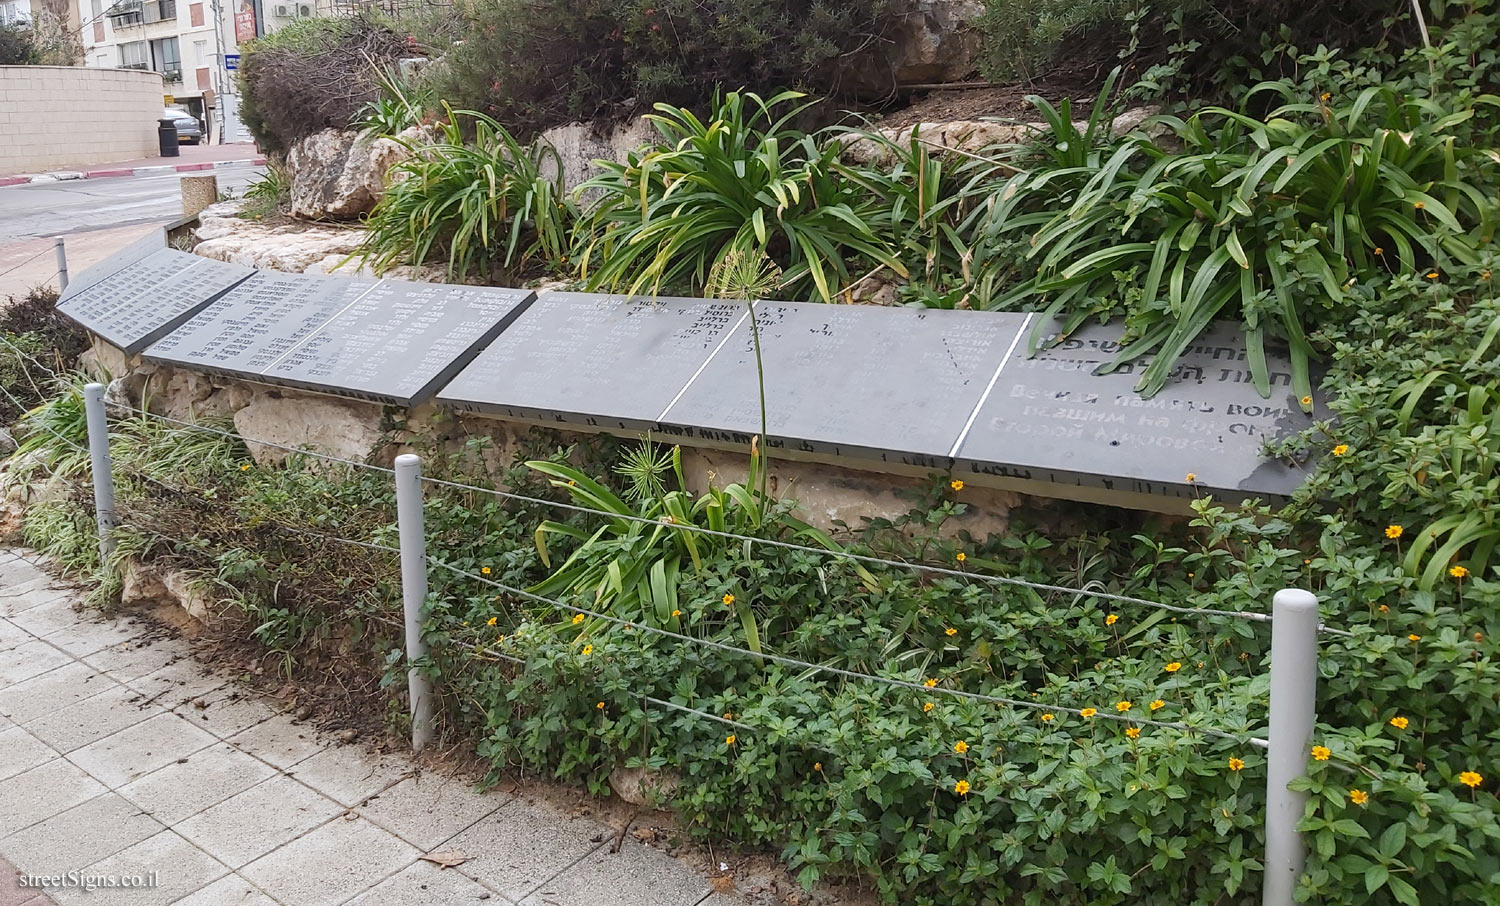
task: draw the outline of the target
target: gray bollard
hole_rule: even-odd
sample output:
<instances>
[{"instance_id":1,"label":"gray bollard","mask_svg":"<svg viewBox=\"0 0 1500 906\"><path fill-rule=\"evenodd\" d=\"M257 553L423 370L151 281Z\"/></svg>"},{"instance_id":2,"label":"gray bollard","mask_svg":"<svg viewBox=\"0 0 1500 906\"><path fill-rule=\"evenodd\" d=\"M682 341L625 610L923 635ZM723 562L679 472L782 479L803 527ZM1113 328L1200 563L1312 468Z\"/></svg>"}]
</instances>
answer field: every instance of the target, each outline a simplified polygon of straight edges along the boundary
<instances>
[{"instance_id":1,"label":"gray bollard","mask_svg":"<svg viewBox=\"0 0 1500 906\"><path fill-rule=\"evenodd\" d=\"M1296 827L1304 812L1308 794L1288 789L1288 783L1304 775L1315 725L1319 617L1317 597L1305 590L1289 589L1277 592L1273 600L1266 820L1265 831L1266 846L1263 906L1294 906L1293 894L1306 862L1306 847Z\"/></svg>"},{"instance_id":2,"label":"gray bollard","mask_svg":"<svg viewBox=\"0 0 1500 906\"><path fill-rule=\"evenodd\" d=\"M115 548L111 534L116 525L115 495L108 441L107 417L103 397L106 388L101 383L89 383L84 388L86 418L101 562L106 561Z\"/></svg>"},{"instance_id":3,"label":"gray bollard","mask_svg":"<svg viewBox=\"0 0 1500 906\"><path fill-rule=\"evenodd\" d=\"M421 636L421 617L428 593L425 536L421 479L421 459L413 454L404 454L394 459L406 644L408 660L412 663L425 656L427 650ZM412 666L407 673L411 713L413 750L420 751L430 742L433 734L434 697L430 681Z\"/></svg>"},{"instance_id":4,"label":"gray bollard","mask_svg":"<svg viewBox=\"0 0 1500 906\"><path fill-rule=\"evenodd\" d=\"M58 273L60 284L60 292L66 290L69 282L64 239L61 237L56 237L54 241L54 246Z\"/></svg>"}]
</instances>

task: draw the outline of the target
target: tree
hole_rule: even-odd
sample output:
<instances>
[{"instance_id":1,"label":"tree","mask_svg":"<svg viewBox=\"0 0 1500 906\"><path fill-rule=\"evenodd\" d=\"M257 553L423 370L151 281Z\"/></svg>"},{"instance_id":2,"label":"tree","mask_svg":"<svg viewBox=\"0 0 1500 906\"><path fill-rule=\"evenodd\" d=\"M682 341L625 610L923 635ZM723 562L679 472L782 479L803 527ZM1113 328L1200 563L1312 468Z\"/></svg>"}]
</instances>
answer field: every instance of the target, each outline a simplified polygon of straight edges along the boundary
<instances>
[{"instance_id":1,"label":"tree","mask_svg":"<svg viewBox=\"0 0 1500 906\"><path fill-rule=\"evenodd\" d=\"M41 54L30 28L24 25L0 23L0 65L35 65L41 63Z\"/></svg>"}]
</instances>

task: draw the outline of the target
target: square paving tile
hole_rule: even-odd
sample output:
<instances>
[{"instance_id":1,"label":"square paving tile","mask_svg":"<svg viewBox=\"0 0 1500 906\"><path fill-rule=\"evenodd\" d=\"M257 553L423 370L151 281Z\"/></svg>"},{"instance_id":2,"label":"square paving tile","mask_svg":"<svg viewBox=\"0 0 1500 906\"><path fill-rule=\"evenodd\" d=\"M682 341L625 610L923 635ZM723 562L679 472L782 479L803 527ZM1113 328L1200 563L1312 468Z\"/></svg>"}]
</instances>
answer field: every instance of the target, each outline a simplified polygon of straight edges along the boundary
<instances>
[{"instance_id":1,"label":"square paving tile","mask_svg":"<svg viewBox=\"0 0 1500 906\"><path fill-rule=\"evenodd\" d=\"M87 874L137 878L155 882L154 886L134 887L128 890L96 890L91 892L75 888L59 890L53 896L63 906L106 906L166 906L228 874L228 869L171 831L163 831L83 869Z\"/></svg>"},{"instance_id":2,"label":"square paving tile","mask_svg":"<svg viewBox=\"0 0 1500 906\"><path fill-rule=\"evenodd\" d=\"M67 757L111 788L116 788L214 744L217 739L174 714L162 713L70 753Z\"/></svg>"},{"instance_id":3,"label":"square paving tile","mask_svg":"<svg viewBox=\"0 0 1500 906\"><path fill-rule=\"evenodd\" d=\"M113 793L105 793L0 840L0 852L20 870L35 873L48 873L64 867L71 869L91 864L139 842L165 829L162 824L152 819L133 804Z\"/></svg>"},{"instance_id":4,"label":"square paving tile","mask_svg":"<svg viewBox=\"0 0 1500 906\"><path fill-rule=\"evenodd\" d=\"M604 825L582 818L571 818L547 804L532 800L516 799L444 844L443 848L462 850L468 855L468 861L457 869L517 902L570 866L613 838L614 832Z\"/></svg>"},{"instance_id":5,"label":"square paving tile","mask_svg":"<svg viewBox=\"0 0 1500 906\"><path fill-rule=\"evenodd\" d=\"M446 906L450 904L474 904L483 903L487 906L505 906L509 902L454 869L443 869L429 862L418 861L394 876L384 881L349 902L349 906Z\"/></svg>"},{"instance_id":6,"label":"square paving tile","mask_svg":"<svg viewBox=\"0 0 1500 906\"><path fill-rule=\"evenodd\" d=\"M190 700L173 710L180 715L219 738L225 739L273 717L277 713L263 701L259 695L231 683L216 690Z\"/></svg>"},{"instance_id":7,"label":"square paving tile","mask_svg":"<svg viewBox=\"0 0 1500 906\"><path fill-rule=\"evenodd\" d=\"M36 607L74 596L73 590L58 585L49 576L25 582L0 592L0 616L12 617Z\"/></svg>"},{"instance_id":8,"label":"square paving tile","mask_svg":"<svg viewBox=\"0 0 1500 906\"><path fill-rule=\"evenodd\" d=\"M283 715L267 720L229 737L227 741L239 748L281 769L287 769L313 756L327 746L318 741L313 727L294 723L290 718Z\"/></svg>"},{"instance_id":9,"label":"square paving tile","mask_svg":"<svg viewBox=\"0 0 1500 906\"><path fill-rule=\"evenodd\" d=\"M594 906L606 902L613 906L695 906L712 892L707 880L695 870L664 853L628 840L618 853L611 853L605 846L544 884L523 902L522 906Z\"/></svg>"},{"instance_id":10,"label":"square paving tile","mask_svg":"<svg viewBox=\"0 0 1500 906\"><path fill-rule=\"evenodd\" d=\"M414 847L362 818L351 820L338 818L295 840L243 868L240 873L276 899L296 906L334 906L365 890L371 885L411 864L420 854Z\"/></svg>"},{"instance_id":11,"label":"square paving tile","mask_svg":"<svg viewBox=\"0 0 1500 906\"><path fill-rule=\"evenodd\" d=\"M178 823L174 828L177 832L232 868L239 868L313 828L345 812L343 807L290 778L278 775Z\"/></svg>"},{"instance_id":12,"label":"square paving tile","mask_svg":"<svg viewBox=\"0 0 1500 906\"><path fill-rule=\"evenodd\" d=\"M0 834L8 835L77 805L106 791L103 785L73 764L61 758L57 758L0 782Z\"/></svg>"},{"instance_id":13,"label":"square paving tile","mask_svg":"<svg viewBox=\"0 0 1500 906\"><path fill-rule=\"evenodd\" d=\"M429 851L507 803L514 796L495 792L480 795L469 782L429 773L404 780L367 802L361 811L367 817L425 851Z\"/></svg>"},{"instance_id":14,"label":"square paving tile","mask_svg":"<svg viewBox=\"0 0 1500 906\"><path fill-rule=\"evenodd\" d=\"M207 694L227 683L229 677L214 673L194 658L184 658L141 677L127 680L126 684L167 708L174 708L193 699Z\"/></svg>"},{"instance_id":15,"label":"square paving tile","mask_svg":"<svg viewBox=\"0 0 1500 906\"><path fill-rule=\"evenodd\" d=\"M117 683L82 662L70 662L49 671L0 690L0 713L19 724L41 715L60 710L107 689L118 688Z\"/></svg>"},{"instance_id":16,"label":"square paving tile","mask_svg":"<svg viewBox=\"0 0 1500 906\"><path fill-rule=\"evenodd\" d=\"M230 874L186 897L175 902L172 906L278 906L275 902L238 874Z\"/></svg>"},{"instance_id":17,"label":"square paving tile","mask_svg":"<svg viewBox=\"0 0 1500 906\"><path fill-rule=\"evenodd\" d=\"M66 595L24 610L9 617L10 621L34 635L42 637L62 629L69 628L87 619L87 613L75 608L76 598L72 595Z\"/></svg>"},{"instance_id":18,"label":"square paving tile","mask_svg":"<svg viewBox=\"0 0 1500 906\"><path fill-rule=\"evenodd\" d=\"M54 758L56 753L52 749L17 725L0 730L0 781L40 765Z\"/></svg>"},{"instance_id":19,"label":"square paving tile","mask_svg":"<svg viewBox=\"0 0 1500 906\"><path fill-rule=\"evenodd\" d=\"M298 764L288 772L303 782L348 807L360 806L369 797L381 792L411 775L417 769L407 757L395 755L375 755L354 746L333 746Z\"/></svg>"},{"instance_id":20,"label":"square paving tile","mask_svg":"<svg viewBox=\"0 0 1500 906\"><path fill-rule=\"evenodd\" d=\"M71 656L40 639L23 643L0 653L0 688L4 688L49 671L71 661Z\"/></svg>"},{"instance_id":21,"label":"square paving tile","mask_svg":"<svg viewBox=\"0 0 1500 906\"><path fill-rule=\"evenodd\" d=\"M0 619L0 651L5 651L34 640L34 636L6 619Z\"/></svg>"},{"instance_id":22,"label":"square paving tile","mask_svg":"<svg viewBox=\"0 0 1500 906\"><path fill-rule=\"evenodd\" d=\"M191 656L186 644L174 639L150 639L112 645L84 658L87 663L122 683L153 673L172 662Z\"/></svg>"},{"instance_id":23,"label":"square paving tile","mask_svg":"<svg viewBox=\"0 0 1500 906\"><path fill-rule=\"evenodd\" d=\"M173 825L262 782L276 773L275 769L229 745L221 743L189 755L185 762L175 761L119 788L118 793L166 824Z\"/></svg>"},{"instance_id":24,"label":"square paving tile","mask_svg":"<svg viewBox=\"0 0 1500 906\"><path fill-rule=\"evenodd\" d=\"M148 629L144 625L125 618L110 618L85 613L76 615L77 619L72 624L56 630L44 636L50 643L76 657L83 657L100 651L112 646L139 638Z\"/></svg>"},{"instance_id":25,"label":"square paving tile","mask_svg":"<svg viewBox=\"0 0 1500 906\"><path fill-rule=\"evenodd\" d=\"M107 737L114 733L164 712L159 706L145 704L140 694L123 686L113 686L63 708L18 723L26 727L28 731L60 752L67 753Z\"/></svg>"}]
</instances>

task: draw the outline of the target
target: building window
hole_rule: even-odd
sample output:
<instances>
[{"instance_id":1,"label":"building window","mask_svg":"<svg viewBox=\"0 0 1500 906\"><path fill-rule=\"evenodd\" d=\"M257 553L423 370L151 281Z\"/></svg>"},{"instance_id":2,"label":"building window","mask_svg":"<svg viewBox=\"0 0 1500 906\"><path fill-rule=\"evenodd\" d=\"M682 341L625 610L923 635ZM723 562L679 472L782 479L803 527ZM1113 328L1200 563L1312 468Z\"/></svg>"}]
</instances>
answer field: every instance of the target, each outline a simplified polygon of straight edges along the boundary
<instances>
[{"instance_id":1,"label":"building window","mask_svg":"<svg viewBox=\"0 0 1500 906\"><path fill-rule=\"evenodd\" d=\"M151 42L151 48L155 63L155 69L163 74L164 78L170 82L177 82L182 81L182 66L178 41L176 37L156 39Z\"/></svg>"},{"instance_id":2,"label":"building window","mask_svg":"<svg viewBox=\"0 0 1500 906\"><path fill-rule=\"evenodd\" d=\"M146 23L175 20L177 15L176 8L176 0L147 0L144 5L144 14Z\"/></svg>"},{"instance_id":3,"label":"building window","mask_svg":"<svg viewBox=\"0 0 1500 906\"><path fill-rule=\"evenodd\" d=\"M189 8L190 12L190 23L192 27L200 27L204 25L204 11L202 3L192 3Z\"/></svg>"},{"instance_id":4,"label":"building window","mask_svg":"<svg viewBox=\"0 0 1500 906\"><path fill-rule=\"evenodd\" d=\"M205 40L194 41L194 48L195 60L199 65L211 63L212 59L208 50L208 42Z\"/></svg>"},{"instance_id":5,"label":"building window","mask_svg":"<svg viewBox=\"0 0 1500 906\"><path fill-rule=\"evenodd\" d=\"M143 41L137 41L119 45L120 53L120 68L135 69L150 69L147 43Z\"/></svg>"}]
</instances>

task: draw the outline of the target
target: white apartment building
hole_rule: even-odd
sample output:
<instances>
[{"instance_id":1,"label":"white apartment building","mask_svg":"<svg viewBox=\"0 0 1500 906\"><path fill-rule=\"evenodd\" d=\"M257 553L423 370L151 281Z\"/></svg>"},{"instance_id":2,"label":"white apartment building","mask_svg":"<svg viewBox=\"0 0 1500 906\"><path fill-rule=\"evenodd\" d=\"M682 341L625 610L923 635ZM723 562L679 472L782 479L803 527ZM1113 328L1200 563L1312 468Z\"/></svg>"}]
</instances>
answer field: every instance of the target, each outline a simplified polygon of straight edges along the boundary
<instances>
[{"instance_id":1,"label":"white apartment building","mask_svg":"<svg viewBox=\"0 0 1500 906\"><path fill-rule=\"evenodd\" d=\"M226 69L226 54L232 62L237 54L235 0L78 0L86 67L147 69L162 73L165 95L208 125L214 143L248 140L238 120L237 90L233 72Z\"/></svg>"},{"instance_id":2,"label":"white apartment building","mask_svg":"<svg viewBox=\"0 0 1500 906\"><path fill-rule=\"evenodd\" d=\"M15 25L28 24L31 20L30 0L0 0L0 25Z\"/></svg>"}]
</instances>

